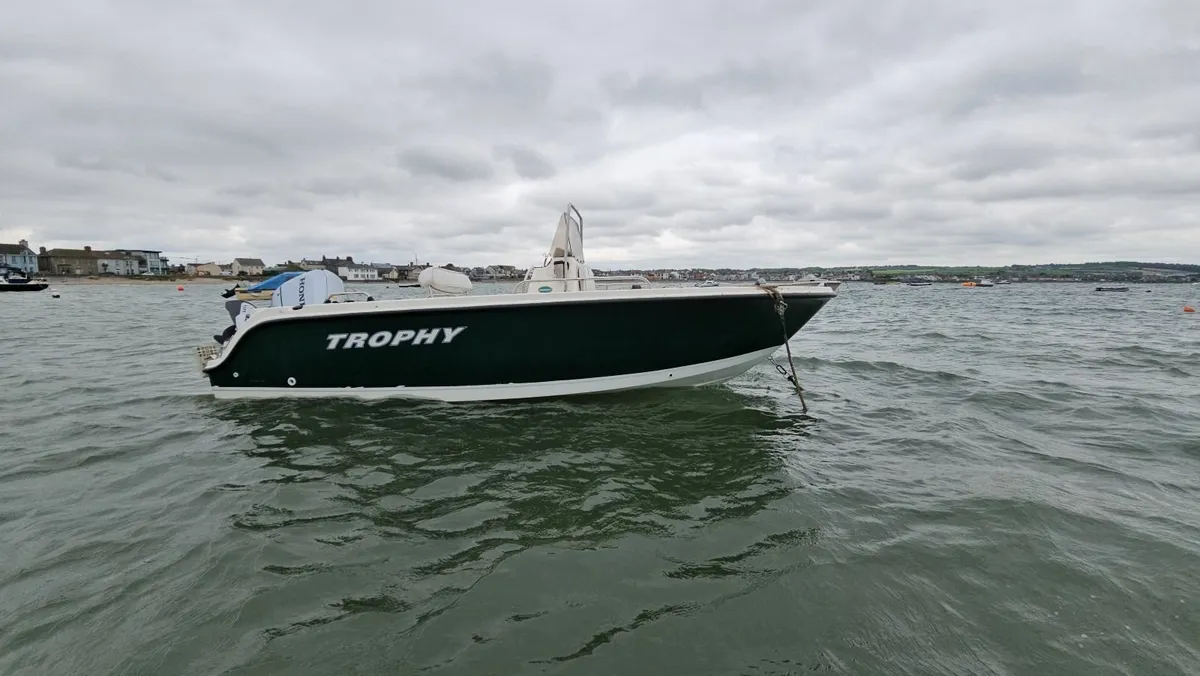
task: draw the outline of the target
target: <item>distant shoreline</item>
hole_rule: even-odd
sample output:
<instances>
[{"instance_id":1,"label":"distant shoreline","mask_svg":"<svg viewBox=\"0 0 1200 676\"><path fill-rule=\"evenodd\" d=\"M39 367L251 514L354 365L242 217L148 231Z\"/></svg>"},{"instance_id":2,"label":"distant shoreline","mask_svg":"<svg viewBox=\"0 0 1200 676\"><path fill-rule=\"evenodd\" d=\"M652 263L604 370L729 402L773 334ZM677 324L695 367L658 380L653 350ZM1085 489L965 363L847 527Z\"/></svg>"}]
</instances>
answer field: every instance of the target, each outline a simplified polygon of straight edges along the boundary
<instances>
[{"instance_id":1,"label":"distant shoreline","mask_svg":"<svg viewBox=\"0 0 1200 676\"><path fill-rule=\"evenodd\" d=\"M48 276L34 273L34 277L45 279L50 283L63 286L76 285L171 285L204 284L233 286L240 283L244 286L254 285L269 278L269 276L246 278L237 277L183 276L152 277L116 276ZM345 280L346 285L375 285L416 284L415 280ZM496 280L481 280L481 283L518 283L520 279L498 279Z\"/></svg>"},{"instance_id":2,"label":"distant shoreline","mask_svg":"<svg viewBox=\"0 0 1200 676\"><path fill-rule=\"evenodd\" d=\"M152 278L113 276L102 276L91 278L84 276L42 276L35 274L34 276L43 278L53 285L60 285L64 286L75 285L175 285L199 283L204 284L227 284L231 286L239 280L226 278L196 277L156 277Z\"/></svg>"},{"instance_id":3,"label":"distant shoreline","mask_svg":"<svg viewBox=\"0 0 1200 676\"><path fill-rule=\"evenodd\" d=\"M33 276L45 279L52 285L65 286L94 285L123 285L128 286L151 285L185 285L192 284L233 286L239 284L248 287L267 278L239 278L199 276L195 277L179 276L170 277L86 276L45 276L36 274ZM1052 284L1095 284L1099 280L1087 280L1044 278L1016 280L1012 283ZM1123 284L1150 285L1188 285L1190 281L1167 278L1151 278L1139 280L1119 280ZM346 285L382 286L396 284L413 284L413 280L347 280ZM881 276L874 280L837 280L846 283L855 283L867 285L886 280L888 285L902 285L906 283L893 276ZM696 280L650 280L655 283L692 285ZM512 284L521 280L499 279L495 280L480 280L476 283ZM935 285L959 285L961 280L939 280L930 282ZM721 281L722 285L752 284L749 280ZM774 284L787 284L789 280L767 280ZM1118 280L1108 280L1114 284Z\"/></svg>"}]
</instances>

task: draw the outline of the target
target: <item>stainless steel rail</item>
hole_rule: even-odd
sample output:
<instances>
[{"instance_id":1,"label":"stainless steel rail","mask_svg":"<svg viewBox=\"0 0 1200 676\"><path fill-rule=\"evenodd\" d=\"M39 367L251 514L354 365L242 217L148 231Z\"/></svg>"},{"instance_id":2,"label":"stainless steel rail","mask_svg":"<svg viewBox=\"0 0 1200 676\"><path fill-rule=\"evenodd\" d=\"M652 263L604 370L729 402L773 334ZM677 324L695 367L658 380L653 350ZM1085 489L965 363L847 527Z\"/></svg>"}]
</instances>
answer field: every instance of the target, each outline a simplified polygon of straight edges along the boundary
<instances>
[{"instance_id":1,"label":"stainless steel rail","mask_svg":"<svg viewBox=\"0 0 1200 676\"><path fill-rule=\"evenodd\" d=\"M644 288L648 288L651 284L649 280L642 276L592 276L583 278L536 280L523 280L515 286L513 293L527 293L531 283L548 284L566 282L595 281L597 289L620 285L640 285Z\"/></svg>"}]
</instances>

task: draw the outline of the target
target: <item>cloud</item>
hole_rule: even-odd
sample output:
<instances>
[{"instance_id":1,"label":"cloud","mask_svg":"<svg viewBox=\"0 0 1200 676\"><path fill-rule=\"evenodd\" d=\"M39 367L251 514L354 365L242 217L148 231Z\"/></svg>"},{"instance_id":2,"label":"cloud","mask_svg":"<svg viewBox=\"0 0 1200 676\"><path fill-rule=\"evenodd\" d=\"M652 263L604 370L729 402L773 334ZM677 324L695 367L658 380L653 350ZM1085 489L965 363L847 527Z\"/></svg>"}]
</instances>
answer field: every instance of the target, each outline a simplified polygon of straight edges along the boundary
<instances>
[{"instance_id":1,"label":"cloud","mask_svg":"<svg viewBox=\"0 0 1200 676\"><path fill-rule=\"evenodd\" d=\"M503 145L495 147L494 156L500 159L510 160L518 176L525 179L541 179L553 177L557 172L556 168L539 152L531 148L509 145Z\"/></svg>"},{"instance_id":2,"label":"cloud","mask_svg":"<svg viewBox=\"0 0 1200 676\"><path fill-rule=\"evenodd\" d=\"M84 171L118 172L140 177L153 178L169 182L174 182L181 179L169 171L161 168L147 166L139 167L122 162L109 160L98 157L85 157L67 154L59 154L54 158L55 166L66 169L74 169Z\"/></svg>"},{"instance_id":3,"label":"cloud","mask_svg":"<svg viewBox=\"0 0 1200 676\"><path fill-rule=\"evenodd\" d=\"M1200 251L1200 157L1197 4L1172 2L952 3L701 1L669 6L619 0L558 5L530 0L410 5L364 0L351 13L329 4L219 1L169 10L147 2L68 13L36 3L14 4L0 24L0 138L0 242L27 238L36 246L145 247L212 260L251 255L273 261L325 254L404 262L413 256L461 264L526 263L538 260L566 203L577 205L585 217L589 261L598 267L825 265L879 263L987 263L1144 258L1181 261Z\"/></svg>"},{"instance_id":4,"label":"cloud","mask_svg":"<svg viewBox=\"0 0 1200 676\"><path fill-rule=\"evenodd\" d=\"M494 173L493 168L484 160L444 148L411 148L400 152L398 156L398 166L408 170L414 177L430 176L453 181L474 181L491 178Z\"/></svg>"}]
</instances>

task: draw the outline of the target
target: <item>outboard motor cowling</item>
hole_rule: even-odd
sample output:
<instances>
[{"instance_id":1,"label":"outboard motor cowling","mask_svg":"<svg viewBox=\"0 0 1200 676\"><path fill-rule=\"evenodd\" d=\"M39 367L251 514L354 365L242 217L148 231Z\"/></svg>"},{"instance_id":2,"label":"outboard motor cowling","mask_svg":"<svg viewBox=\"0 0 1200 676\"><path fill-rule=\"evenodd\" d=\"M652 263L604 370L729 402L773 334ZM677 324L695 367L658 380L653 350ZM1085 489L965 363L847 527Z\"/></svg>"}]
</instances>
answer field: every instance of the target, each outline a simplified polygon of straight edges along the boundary
<instances>
[{"instance_id":1,"label":"outboard motor cowling","mask_svg":"<svg viewBox=\"0 0 1200 676\"><path fill-rule=\"evenodd\" d=\"M323 304L330 295L344 292L344 283L338 276L327 270L313 270L289 279L273 292L270 303L271 307L289 306L294 307L312 304Z\"/></svg>"}]
</instances>

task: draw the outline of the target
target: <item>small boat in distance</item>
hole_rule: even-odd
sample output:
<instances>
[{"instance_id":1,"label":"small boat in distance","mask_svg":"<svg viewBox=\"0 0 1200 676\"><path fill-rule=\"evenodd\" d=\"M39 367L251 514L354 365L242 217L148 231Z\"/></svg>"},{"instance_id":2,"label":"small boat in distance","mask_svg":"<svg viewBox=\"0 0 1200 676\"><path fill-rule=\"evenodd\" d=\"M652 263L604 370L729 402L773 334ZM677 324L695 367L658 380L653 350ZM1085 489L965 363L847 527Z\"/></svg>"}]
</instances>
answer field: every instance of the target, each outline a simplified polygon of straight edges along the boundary
<instances>
[{"instance_id":1,"label":"small boat in distance","mask_svg":"<svg viewBox=\"0 0 1200 676\"><path fill-rule=\"evenodd\" d=\"M1099 286L1101 287L1096 287L1095 291L1100 292L1128 292L1130 287L1115 287Z\"/></svg>"},{"instance_id":2,"label":"small boat in distance","mask_svg":"<svg viewBox=\"0 0 1200 676\"><path fill-rule=\"evenodd\" d=\"M696 287L705 288L717 287L720 286L719 282L709 279L711 280L706 280L700 283L695 284Z\"/></svg>"},{"instance_id":3,"label":"small boat in distance","mask_svg":"<svg viewBox=\"0 0 1200 676\"><path fill-rule=\"evenodd\" d=\"M994 287L995 285L993 282L985 278L982 278L976 282L973 286L987 288Z\"/></svg>"},{"instance_id":4,"label":"small boat in distance","mask_svg":"<svg viewBox=\"0 0 1200 676\"><path fill-rule=\"evenodd\" d=\"M1011 284L1011 281L1006 279L1000 279L995 282L996 285L1007 285Z\"/></svg>"},{"instance_id":5,"label":"small boat in distance","mask_svg":"<svg viewBox=\"0 0 1200 676\"><path fill-rule=\"evenodd\" d=\"M11 291L43 291L50 285L45 279L30 278L26 272L19 268L3 265L0 269L0 292Z\"/></svg>"},{"instance_id":6,"label":"small boat in distance","mask_svg":"<svg viewBox=\"0 0 1200 676\"><path fill-rule=\"evenodd\" d=\"M809 286L823 286L834 290L838 290L842 283L841 281L821 279L811 274L805 274L803 278L787 283L790 284Z\"/></svg>"},{"instance_id":7,"label":"small boat in distance","mask_svg":"<svg viewBox=\"0 0 1200 676\"><path fill-rule=\"evenodd\" d=\"M912 282L906 282L907 286L920 287L931 286L933 283L926 281L914 281Z\"/></svg>"}]
</instances>

